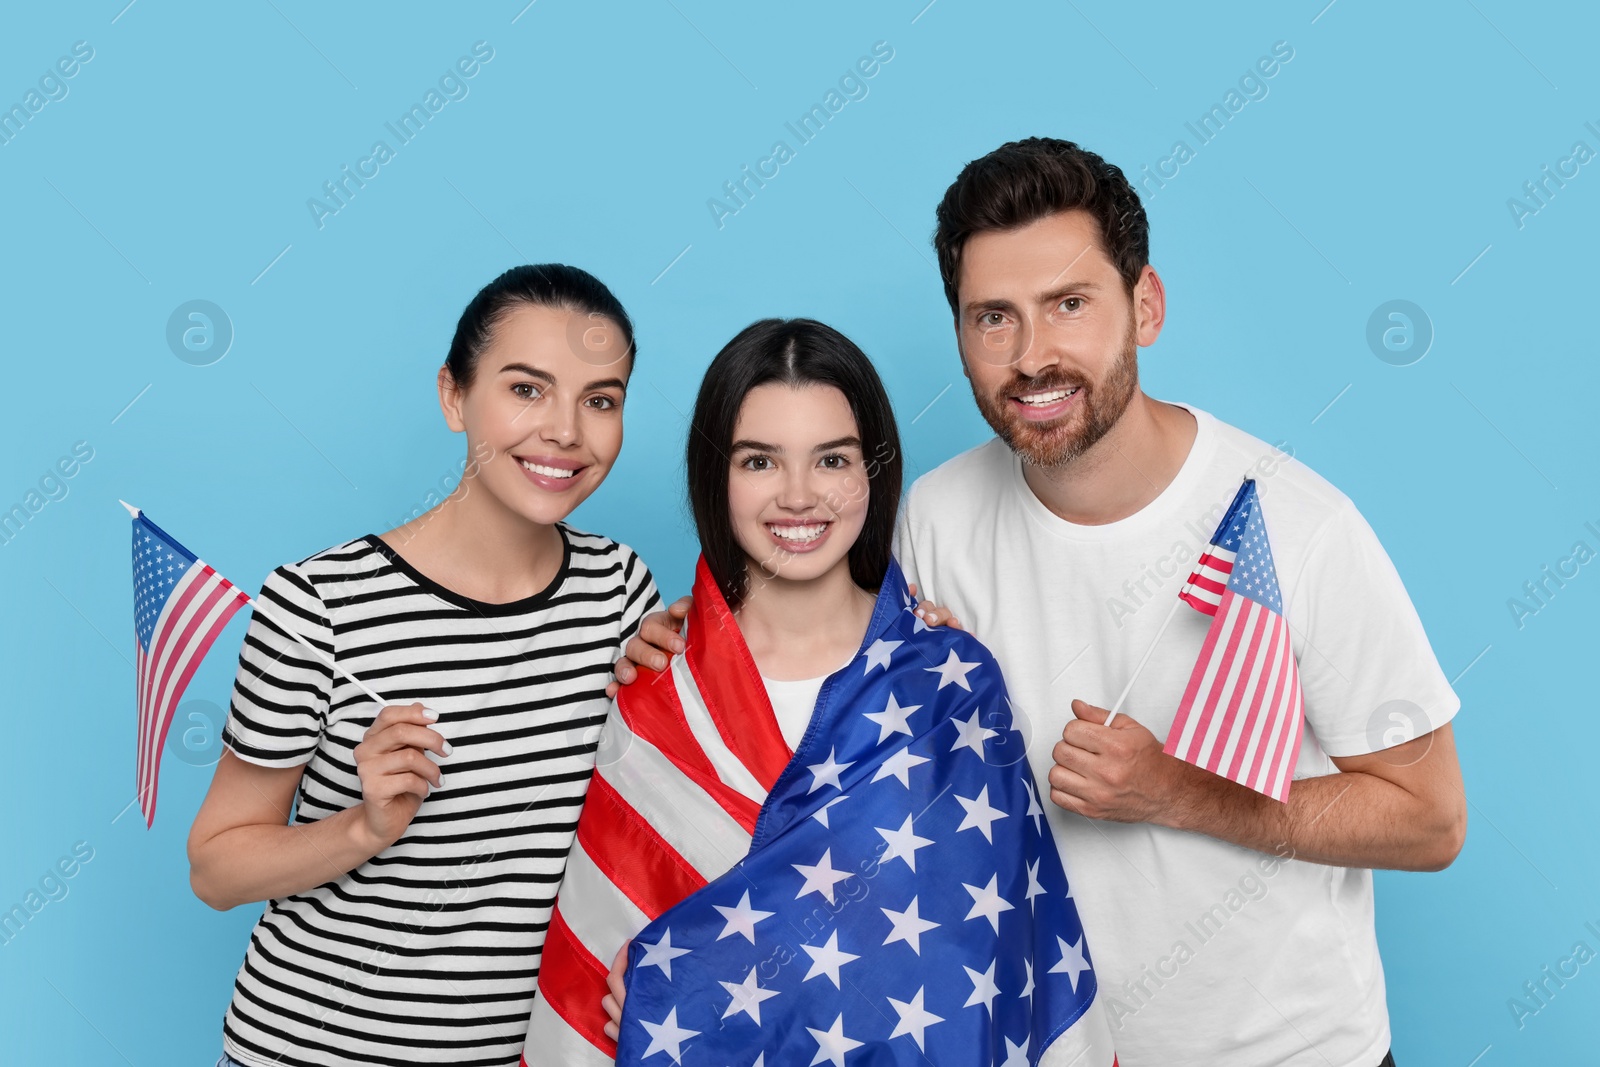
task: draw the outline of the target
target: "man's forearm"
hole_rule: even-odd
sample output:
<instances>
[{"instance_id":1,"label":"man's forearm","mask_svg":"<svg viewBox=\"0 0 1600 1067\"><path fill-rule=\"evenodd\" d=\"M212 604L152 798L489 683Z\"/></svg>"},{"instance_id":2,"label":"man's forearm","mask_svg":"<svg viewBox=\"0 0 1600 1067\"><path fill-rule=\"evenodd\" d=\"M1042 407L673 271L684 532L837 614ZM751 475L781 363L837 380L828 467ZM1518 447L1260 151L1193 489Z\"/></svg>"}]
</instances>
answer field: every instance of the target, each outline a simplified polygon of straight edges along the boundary
<instances>
[{"instance_id":1,"label":"man's forearm","mask_svg":"<svg viewBox=\"0 0 1600 1067\"><path fill-rule=\"evenodd\" d=\"M1178 802L1157 822L1269 853L1281 853L1288 847L1298 859L1341 867L1375 867L1398 870L1443 870L1459 853L1461 832L1448 806L1433 805L1377 775L1354 771L1297 779L1286 804L1171 757L1179 766L1173 772L1184 776Z\"/></svg>"},{"instance_id":2,"label":"man's forearm","mask_svg":"<svg viewBox=\"0 0 1600 1067\"><path fill-rule=\"evenodd\" d=\"M1459 850L1462 831L1451 804L1433 804L1374 774L1354 770L1294 781L1288 803L1281 803L1224 778L1168 757L1178 764L1173 773L1184 776L1179 801L1157 820L1163 825L1199 833L1267 853L1291 850L1297 859L1339 866L1429 871L1447 867Z\"/></svg>"}]
</instances>

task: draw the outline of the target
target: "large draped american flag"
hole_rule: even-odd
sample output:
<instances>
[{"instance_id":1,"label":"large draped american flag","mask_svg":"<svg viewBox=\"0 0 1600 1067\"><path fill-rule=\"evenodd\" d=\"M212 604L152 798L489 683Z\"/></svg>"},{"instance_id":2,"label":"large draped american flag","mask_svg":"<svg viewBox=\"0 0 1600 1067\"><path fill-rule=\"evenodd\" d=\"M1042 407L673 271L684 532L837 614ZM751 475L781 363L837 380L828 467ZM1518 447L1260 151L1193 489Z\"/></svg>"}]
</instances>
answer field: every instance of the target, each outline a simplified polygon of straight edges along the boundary
<instances>
[{"instance_id":1,"label":"large draped american flag","mask_svg":"<svg viewBox=\"0 0 1600 1067\"><path fill-rule=\"evenodd\" d=\"M132 515L132 556L134 587L134 617L137 649L136 678L138 720L137 739L137 797L148 827L154 822L161 754L177 705L204 655L231 617L252 598L197 558L131 505L124 504Z\"/></svg>"},{"instance_id":2,"label":"large draped american flag","mask_svg":"<svg viewBox=\"0 0 1600 1067\"><path fill-rule=\"evenodd\" d=\"M809 727L796 751L789 751L737 625L702 559L698 568L684 654L623 690L609 721L544 949L523 1062L529 1067L680 1064L713 1067L1046 1064L1110 1067L1116 1062L1088 946L995 661L971 634L924 625L915 615L899 567L891 563L860 651L824 683ZM616 952L629 942L626 1003L617 1045L603 1033L605 977Z\"/></svg>"},{"instance_id":3,"label":"large draped american flag","mask_svg":"<svg viewBox=\"0 0 1600 1067\"><path fill-rule=\"evenodd\" d=\"M1213 617L1163 751L1281 801L1286 802L1300 746L1303 718L1303 697L1274 561L1254 479L1246 478L1180 594L1180 600Z\"/></svg>"}]
</instances>

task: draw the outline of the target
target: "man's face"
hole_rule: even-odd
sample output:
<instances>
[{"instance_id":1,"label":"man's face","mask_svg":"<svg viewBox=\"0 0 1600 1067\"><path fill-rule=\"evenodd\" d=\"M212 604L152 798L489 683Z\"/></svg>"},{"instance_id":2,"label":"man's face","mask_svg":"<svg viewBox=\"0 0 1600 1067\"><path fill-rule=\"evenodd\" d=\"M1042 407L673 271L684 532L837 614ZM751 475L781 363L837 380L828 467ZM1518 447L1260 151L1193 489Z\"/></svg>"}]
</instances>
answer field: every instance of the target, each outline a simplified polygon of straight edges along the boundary
<instances>
[{"instance_id":1,"label":"man's face","mask_svg":"<svg viewBox=\"0 0 1600 1067\"><path fill-rule=\"evenodd\" d=\"M1097 223L1086 211L1076 210L1052 215L1016 230L983 232L965 244L958 282L958 343L978 408L997 435L1027 462L1050 469L1064 466L1091 448L1114 426L1138 390L1137 357L1138 322L1122 278L1102 247Z\"/></svg>"}]
</instances>

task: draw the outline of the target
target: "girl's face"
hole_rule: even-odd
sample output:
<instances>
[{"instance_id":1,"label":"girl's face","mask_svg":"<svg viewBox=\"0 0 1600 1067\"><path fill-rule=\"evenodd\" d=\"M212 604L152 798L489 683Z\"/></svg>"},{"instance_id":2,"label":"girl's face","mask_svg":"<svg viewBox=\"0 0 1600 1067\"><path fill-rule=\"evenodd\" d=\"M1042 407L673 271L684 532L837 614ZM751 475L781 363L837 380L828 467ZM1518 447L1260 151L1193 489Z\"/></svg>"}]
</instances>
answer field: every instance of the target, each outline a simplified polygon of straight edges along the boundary
<instances>
[{"instance_id":1,"label":"girl's face","mask_svg":"<svg viewBox=\"0 0 1600 1067\"><path fill-rule=\"evenodd\" d=\"M530 521L548 526L565 518L602 483L619 454L623 437L622 411L631 356L620 330L608 318L557 308L519 304L495 326L490 343L480 355L471 385L460 389L443 370L440 377L441 404L452 431L465 432L476 473L475 486L492 494L501 504Z\"/></svg>"},{"instance_id":2,"label":"girl's face","mask_svg":"<svg viewBox=\"0 0 1600 1067\"><path fill-rule=\"evenodd\" d=\"M795 581L812 580L847 562L847 555L864 526L868 500L868 481L857 424L845 395L833 385L771 383L754 388L744 399L734 429L729 478L730 515L736 540L759 572L751 575L756 582L764 576Z\"/></svg>"}]
</instances>

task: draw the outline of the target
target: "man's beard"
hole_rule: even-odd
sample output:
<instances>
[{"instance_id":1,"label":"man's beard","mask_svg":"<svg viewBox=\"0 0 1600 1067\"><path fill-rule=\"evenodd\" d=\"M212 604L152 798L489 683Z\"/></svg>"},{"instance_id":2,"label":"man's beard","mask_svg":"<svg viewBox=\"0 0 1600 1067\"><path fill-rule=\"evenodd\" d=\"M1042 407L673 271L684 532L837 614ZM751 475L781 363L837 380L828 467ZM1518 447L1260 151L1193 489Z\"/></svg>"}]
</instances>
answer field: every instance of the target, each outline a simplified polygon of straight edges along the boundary
<instances>
[{"instance_id":1,"label":"man's beard","mask_svg":"<svg viewBox=\"0 0 1600 1067\"><path fill-rule=\"evenodd\" d=\"M990 396L973 391L980 412L995 432L1025 463L1048 469L1064 467L1083 455L1107 434L1125 412L1138 388L1137 349L1134 333L1130 327L1120 355L1101 382L1093 383L1073 372L1052 372L1032 378L1017 375ZM1079 389L1065 418L1058 424L1038 424L1027 421L1011 407L1010 396L1070 388Z\"/></svg>"}]
</instances>

